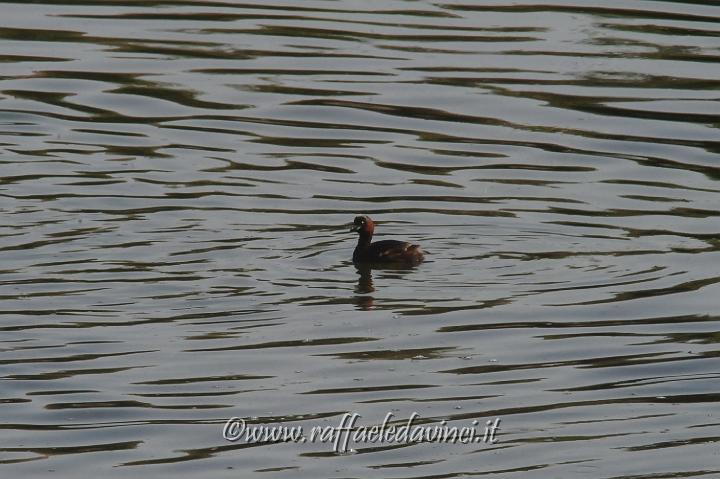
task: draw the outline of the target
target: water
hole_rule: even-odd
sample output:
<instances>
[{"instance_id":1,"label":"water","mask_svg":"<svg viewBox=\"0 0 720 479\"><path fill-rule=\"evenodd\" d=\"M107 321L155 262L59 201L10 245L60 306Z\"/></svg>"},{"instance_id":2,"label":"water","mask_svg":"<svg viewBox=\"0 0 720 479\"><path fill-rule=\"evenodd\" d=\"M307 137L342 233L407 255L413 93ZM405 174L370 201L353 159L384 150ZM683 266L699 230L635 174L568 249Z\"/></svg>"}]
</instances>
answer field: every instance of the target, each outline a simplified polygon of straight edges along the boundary
<instances>
[{"instance_id":1,"label":"water","mask_svg":"<svg viewBox=\"0 0 720 479\"><path fill-rule=\"evenodd\" d=\"M623 8L572 2L346 2L3 2L0 23L0 252L0 365L3 439L0 451L3 475L74 477L340 477L577 477L608 478L716 477L718 437L719 238L720 8L703 2L630 1ZM226 441L221 434L229 417L244 418L247 426L337 427L346 413L361 415L355 425L404 424L417 412L416 425L459 427L500 419L495 443L357 442L338 452L330 440L293 443ZM429 252L418 268L357 270L350 261L355 239L347 225L361 212L377 220L377 237L412 240Z\"/></svg>"}]
</instances>

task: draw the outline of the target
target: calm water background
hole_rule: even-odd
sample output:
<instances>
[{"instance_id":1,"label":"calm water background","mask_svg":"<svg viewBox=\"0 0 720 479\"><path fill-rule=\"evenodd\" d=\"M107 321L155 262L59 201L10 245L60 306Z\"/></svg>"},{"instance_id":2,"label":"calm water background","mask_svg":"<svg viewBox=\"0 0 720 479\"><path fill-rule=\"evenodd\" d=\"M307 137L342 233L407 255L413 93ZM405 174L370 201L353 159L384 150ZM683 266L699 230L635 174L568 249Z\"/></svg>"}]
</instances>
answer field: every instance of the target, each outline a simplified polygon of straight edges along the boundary
<instances>
[{"instance_id":1,"label":"calm water background","mask_svg":"<svg viewBox=\"0 0 720 479\"><path fill-rule=\"evenodd\" d=\"M223 1L0 2L0 330L1 469L3 477L213 477L343 478L568 477L611 478L720 477L720 322L720 215L720 7L699 1L557 2L384 1L227 2ZM501 417L496 444L353 444L349 454L333 454L332 444L253 444L223 440L222 425L234 415L257 425L336 426L346 411L361 414L358 425L377 425L391 411L400 426L415 411L423 424L461 427ZM379 237L413 240L430 253L419 268L359 271L349 262L355 239L346 226L359 212L373 215Z\"/></svg>"}]
</instances>

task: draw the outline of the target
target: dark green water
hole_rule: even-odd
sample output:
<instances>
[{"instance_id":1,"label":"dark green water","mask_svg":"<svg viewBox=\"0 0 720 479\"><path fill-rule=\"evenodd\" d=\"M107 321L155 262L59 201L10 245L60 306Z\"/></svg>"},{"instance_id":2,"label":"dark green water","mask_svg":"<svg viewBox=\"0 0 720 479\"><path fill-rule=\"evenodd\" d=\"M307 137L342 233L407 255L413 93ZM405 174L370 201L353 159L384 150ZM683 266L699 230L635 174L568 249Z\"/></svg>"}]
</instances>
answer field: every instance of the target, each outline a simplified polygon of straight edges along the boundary
<instances>
[{"instance_id":1,"label":"dark green water","mask_svg":"<svg viewBox=\"0 0 720 479\"><path fill-rule=\"evenodd\" d=\"M633 478L719 477L720 279L720 8L709 2L448 2L347 0L270 3L178 1L0 2L0 428L0 471L3 477L448 478ZM416 412L418 425L460 427L500 418L496 443L354 443L347 453L335 453L331 443L229 442L222 437L225 421L235 416L254 426L335 427L346 413L359 413L358 426L379 425L389 412L399 427ZM355 239L346 226L360 212L376 219L378 237L413 240L428 250L428 260L417 268L358 271L350 261Z\"/></svg>"}]
</instances>

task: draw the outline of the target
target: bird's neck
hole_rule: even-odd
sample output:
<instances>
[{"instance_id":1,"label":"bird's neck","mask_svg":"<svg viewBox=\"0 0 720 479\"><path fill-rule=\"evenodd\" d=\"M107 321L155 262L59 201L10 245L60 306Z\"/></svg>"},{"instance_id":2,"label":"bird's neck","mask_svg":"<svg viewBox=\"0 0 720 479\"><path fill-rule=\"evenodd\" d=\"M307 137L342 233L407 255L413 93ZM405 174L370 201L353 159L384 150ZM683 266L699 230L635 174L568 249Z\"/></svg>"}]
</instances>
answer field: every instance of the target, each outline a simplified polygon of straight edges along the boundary
<instances>
[{"instance_id":1,"label":"bird's neck","mask_svg":"<svg viewBox=\"0 0 720 479\"><path fill-rule=\"evenodd\" d=\"M359 236L358 240L357 247L356 249L360 249L360 250L368 248L370 246L373 234L361 233Z\"/></svg>"}]
</instances>

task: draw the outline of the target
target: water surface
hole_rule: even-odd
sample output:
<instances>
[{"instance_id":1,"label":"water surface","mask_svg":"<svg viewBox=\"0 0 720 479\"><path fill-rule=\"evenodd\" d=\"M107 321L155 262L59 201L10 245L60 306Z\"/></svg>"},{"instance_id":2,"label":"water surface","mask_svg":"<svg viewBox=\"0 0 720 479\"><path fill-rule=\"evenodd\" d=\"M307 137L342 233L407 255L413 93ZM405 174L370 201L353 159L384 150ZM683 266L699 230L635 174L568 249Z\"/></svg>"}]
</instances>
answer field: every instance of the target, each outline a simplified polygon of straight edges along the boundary
<instances>
[{"instance_id":1,"label":"water surface","mask_svg":"<svg viewBox=\"0 0 720 479\"><path fill-rule=\"evenodd\" d=\"M720 8L703 2L630 1L621 6L590 6L581 2L330 1L251 3L180 1L3 2L0 23L0 284L2 469L10 475L188 477L388 478L463 477L716 477L718 436L719 241ZM341 455L329 443L228 442L221 433L230 416L254 425L337 426L347 412L360 414L358 425L378 425L389 412L399 426L416 412L419 424L463 427L500 418L497 442L468 444L358 443ZM378 236L422 243L429 259L417 268L357 269L350 260L355 240L347 225L360 212L376 219Z\"/></svg>"}]
</instances>

